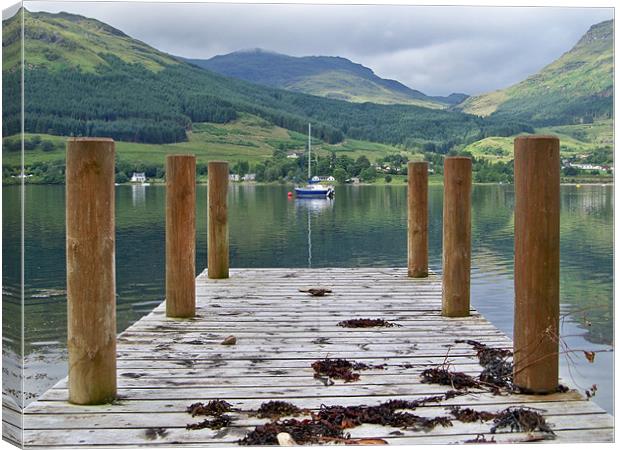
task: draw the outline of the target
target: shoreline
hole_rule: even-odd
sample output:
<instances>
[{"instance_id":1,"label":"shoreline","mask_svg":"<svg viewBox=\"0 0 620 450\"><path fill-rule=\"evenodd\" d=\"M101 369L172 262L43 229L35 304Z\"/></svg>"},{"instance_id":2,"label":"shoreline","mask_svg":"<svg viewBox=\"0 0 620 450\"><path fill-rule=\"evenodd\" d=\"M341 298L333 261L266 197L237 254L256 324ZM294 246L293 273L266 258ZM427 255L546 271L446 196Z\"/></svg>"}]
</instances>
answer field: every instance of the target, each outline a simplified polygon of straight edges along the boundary
<instances>
[{"instance_id":1,"label":"shoreline","mask_svg":"<svg viewBox=\"0 0 620 450\"><path fill-rule=\"evenodd\" d=\"M407 183L401 181L389 183L380 180L380 182L362 183L364 182L356 183L334 184L335 187L354 186L407 186ZM560 182L560 186L614 186L614 179L610 181L593 182L589 181L580 182L574 181ZM292 188L298 184L288 182L284 183L274 182L230 182L229 185L260 186L288 186ZM155 181L151 181L146 184L133 183L129 182L125 183L115 183L115 186L165 186L165 181L159 180ZM64 186L66 183L30 183L28 182L23 185L44 186ZM486 182L472 182L473 185L514 185L514 183ZM429 186L443 186L443 180L429 180ZM20 182L10 183L6 183L2 182L2 187L17 186L21 186ZM208 181L197 181L195 185L208 185Z\"/></svg>"}]
</instances>

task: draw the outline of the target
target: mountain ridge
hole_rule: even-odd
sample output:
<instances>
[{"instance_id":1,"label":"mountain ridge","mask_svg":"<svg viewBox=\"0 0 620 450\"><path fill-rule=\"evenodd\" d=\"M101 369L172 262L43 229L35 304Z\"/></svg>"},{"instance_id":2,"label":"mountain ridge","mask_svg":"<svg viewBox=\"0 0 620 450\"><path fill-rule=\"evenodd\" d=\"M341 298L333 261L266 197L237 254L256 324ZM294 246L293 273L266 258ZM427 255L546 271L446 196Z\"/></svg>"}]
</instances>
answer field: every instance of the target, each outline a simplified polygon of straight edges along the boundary
<instances>
[{"instance_id":1,"label":"mountain ridge","mask_svg":"<svg viewBox=\"0 0 620 450\"><path fill-rule=\"evenodd\" d=\"M343 57L337 56L292 56L260 48L240 50L226 54L217 55L208 59L182 58L199 67L227 76L242 79L250 82L309 94L355 102L370 102L386 104L411 104L434 108L444 108L462 100L467 94L454 93L448 96L428 96L418 90L413 89L396 80L382 78L376 75L372 69Z\"/></svg>"},{"instance_id":2,"label":"mountain ridge","mask_svg":"<svg viewBox=\"0 0 620 450\"><path fill-rule=\"evenodd\" d=\"M484 117L490 116L527 120L536 125L551 125L589 122L594 120L611 118L613 113L613 41L614 23L613 19L592 25L589 29L572 48L536 73L509 87L469 98L453 107L453 109Z\"/></svg>"}]
</instances>

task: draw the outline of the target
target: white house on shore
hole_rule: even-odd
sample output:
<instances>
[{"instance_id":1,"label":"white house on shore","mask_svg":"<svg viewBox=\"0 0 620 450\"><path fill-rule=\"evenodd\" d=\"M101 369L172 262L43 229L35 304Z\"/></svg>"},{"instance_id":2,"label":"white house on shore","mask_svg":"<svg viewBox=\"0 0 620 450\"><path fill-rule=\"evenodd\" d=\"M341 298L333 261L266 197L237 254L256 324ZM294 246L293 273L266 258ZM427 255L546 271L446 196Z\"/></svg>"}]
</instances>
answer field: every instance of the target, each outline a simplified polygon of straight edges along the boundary
<instances>
[{"instance_id":1,"label":"white house on shore","mask_svg":"<svg viewBox=\"0 0 620 450\"><path fill-rule=\"evenodd\" d=\"M567 164L569 165L568 166L578 169L585 170L599 170L597 171L606 170L612 170L613 172L613 167L611 167L607 165L599 165L587 163L575 163L571 162Z\"/></svg>"},{"instance_id":2,"label":"white house on shore","mask_svg":"<svg viewBox=\"0 0 620 450\"><path fill-rule=\"evenodd\" d=\"M131 177L130 182L135 183L143 183L147 180L146 179L145 173L140 173L134 172Z\"/></svg>"},{"instance_id":3,"label":"white house on shore","mask_svg":"<svg viewBox=\"0 0 620 450\"><path fill-rule=\"evenodd\" d=\"M242 176L238 174L229 174L229 181L235 182L246 181L255 181L256 179L256 174L254 173L249 173Z\"/></svg>"}]
</instances>

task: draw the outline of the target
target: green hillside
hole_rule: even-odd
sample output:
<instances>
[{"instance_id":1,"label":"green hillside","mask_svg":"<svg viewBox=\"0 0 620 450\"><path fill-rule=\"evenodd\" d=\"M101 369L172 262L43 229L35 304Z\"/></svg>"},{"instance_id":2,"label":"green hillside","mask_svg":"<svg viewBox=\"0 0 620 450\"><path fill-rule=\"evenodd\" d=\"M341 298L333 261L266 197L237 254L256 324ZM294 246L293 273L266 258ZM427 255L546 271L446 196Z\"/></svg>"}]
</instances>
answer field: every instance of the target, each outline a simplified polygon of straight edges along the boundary
<instances>
[{"instance_id":1,"label":"green hillside","mask_svg":"<svg viewBox=\"0 0 620 450\"><path fill-rule=\"evenodd\" d=\"M589 30L572 49L534 75L511 87L486 94L469 98L455 107L459 110L482 116L489 116L504 120L523 120L539 126L560 125L584 123L611 118L613 113L613 19L592 26Z\"/></svg>"},{"instance_id":2,"label":"green hillside","mask_svg":"<svg viewBox=\"0 0 620 450\"><path fill-rule=\"evenodd\" d=\"M122 32L102 22L77 15L65 13L52 14L44 12L31 13L27 11L24 15L24 50L28 64L37 68L58 71L69 69L79 69L84 72L93 73L110 64L103 55L114 55L124 62L130 64L138 64L152 71L158 71L169 65L179 64L176 59L126 35ZM4 62L3 71L10 71L19 63L20 47L19 43L21 30L18 20L9 20L3 28L3 52L10 55Z\"/></svg>"},{"instance_id":3,"label":"green hillside","mask_svg":"<svg viewBox=\"0 0 620 450\"><path fill-rule=\"evenodd\" d=\"M613 159L613 120L606 120L590 124L570 125L561 125L537 128L535 132L539 134L556 135L560 140L560 150L562 158L572 158L580 160L592 155L597 155L598 163L611 163ZM465 146L463 150L470 153L477 158L482 158L494 162L507 162L513 159L514 139L517 135L507 137L488 137Z\"/></svg>"},{"instance_id":4,"label":"green hillside","mask_svg":"<svg viewBox=\"0 0 620 450\"><path fill-rule=\"evenodd\" d=\"M292 81L280 87L289 90L330 98L360 103L369 102L381 104L405 104L416 105L431 108L445 108L447 105L429 99L419 98L413 98L405 93L390 89L371 80L366 79L348 71L331 70Z\"/></svg>"},{"instance_id":5,"label":"green hillside","mask_svg":"<svg viewBox=\"0 0 620 450\"><path fill-rule=\"evenodd\" d=\"M378 77L371 69L341 57L315 56L295 57L259 49L252 49L216 56L208 60L188 59L192 64L228 76L263 85L352 102L371 102L381 104L409 104L432 108L443 108L463 100L467 96L463 94L453 94L447 97L432 97L410 88L397 81Z\"/></svg>"},{"instance_id":6,"label":"green hillside","mask_svg":"<svg viewBox=\"0 0 620 450\"><path fill-rule=\"evenodd\" d=\"M69 136L107 136L121 141L160 144L188 141L194 123L229 123L243 113L255 115L273 124L289 130L304 133L310 121L313 126L313 136L331 144L353 139L395 144L406 144L413 141L428 141L444 145L456 142L468 142L493 134L508 134L529 128L526 124L514 123L507 127L502 123L462 113L405 105L358 104L262 86L222 76L173 58L99 21L67 13L53 14L24 12L27 29L25 33L25 127L27 132ZM19 90L11 88L19 84L21 75L17 69L19 46L19 20L14 17L4 22L3 46L9 57L3 68L3 89L6 106L3 110L3 136L12 135L20 131Z\"/></svg>"}]
</instances>

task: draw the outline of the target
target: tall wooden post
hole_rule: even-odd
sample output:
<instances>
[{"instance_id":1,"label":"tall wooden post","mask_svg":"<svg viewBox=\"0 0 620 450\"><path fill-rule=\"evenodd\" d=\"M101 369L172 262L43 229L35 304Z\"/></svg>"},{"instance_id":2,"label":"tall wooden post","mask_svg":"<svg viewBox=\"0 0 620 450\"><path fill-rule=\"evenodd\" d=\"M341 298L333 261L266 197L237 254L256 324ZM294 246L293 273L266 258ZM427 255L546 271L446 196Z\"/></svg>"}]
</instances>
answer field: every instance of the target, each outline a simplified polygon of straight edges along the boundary
<instances>
[{"instance_id":1,"label":"tall wooden post","mask_svg":"<svg viewBox=\"0 0 620 450\"><path fill-rule=\"evenodd\" d=\"M77 404L100 404L112 401L116 396L115 243L115 195L114 188L115 166L115 145L113 140L97 138L70 138L67 143L66 166L66 236L67 274L69 389L69 402Z\"/></svg>"},{"instance_id":2,"label":"tall wooden post","mask_svg":"<svg viewBox=\"0 0 620 450\"><path fill-rule=\"evenodd\" d=\"M443 240L443 280L442 315L449 317L463 317L469 315L470 307L471 234L471 200L472 178L472 160L467 157L446 157L444 161Z\"/></svg>"},{"instance_id":3,"label":"tall wooden post","mask_svg":"<svg viewBox=\"0 0 620 450\"><path fill-rule=\"evenodd\" d=\"M192 155L168 155L166 159L166 316L171 317L194 317L195 311L195 242L196 215L195 211L196 191L196 158Z\"/></svg>"},{"instance_id":4,"label":"tall wooden post","mask_svg":"<svg viewBox=\"0 0 620 450\"><path fill-rule=\"evenodd\" d=\"M408 162L408 216L408 277L420 278L428 276L428 162Z\"/></svg>"},{"instance_id":5,"label":"tall wooden post","mask_svg":"<svg viewBox=\"0 0 620 450\"><path fill-rule=\"evenodd\" d=\"M515 296L514 337L514 383L528 392L548 393L556 390L559 380L559 280L560 258L560 157L558 138L551 136L525 136L516 138L514 144L515 158L514 169L515 191L515 253L514 274Z\"/></svg>"},{"instance_id":6,"label":"tall wooden post","mask_svg":"<svg viewBox=\"0 0 620 450\"><path fill-rule=\"evenodd\" d=\"M214 279L229 278L229 237L227 203L227 198L229 171L228 162L217 161L208 162L208 277Z\"/></svg>"}]
</instances>

